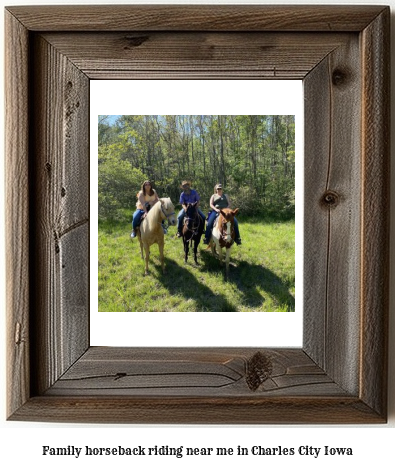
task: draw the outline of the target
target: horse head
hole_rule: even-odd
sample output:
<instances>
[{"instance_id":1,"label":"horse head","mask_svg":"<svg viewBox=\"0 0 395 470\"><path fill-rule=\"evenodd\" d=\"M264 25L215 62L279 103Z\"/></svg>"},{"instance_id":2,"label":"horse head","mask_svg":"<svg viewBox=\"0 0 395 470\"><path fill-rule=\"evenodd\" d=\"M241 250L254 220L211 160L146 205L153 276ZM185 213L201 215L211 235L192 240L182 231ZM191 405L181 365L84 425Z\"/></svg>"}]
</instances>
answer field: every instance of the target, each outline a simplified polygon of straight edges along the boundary
<instances>
[{"instance_id":1,"label":"horse head","mask_svg":"<svg viewBox=\"0 0 395 470\"><path fill-rule=\"evenodd\" d=\"M239 213L239 209L237 207L235 210L227 209L221 209L220 211L221 217L219 227L222 237L226 243L231 243L234 238L234 217Z\"/></svg>"},{"instance_id":2,"label":"horse head","mask_svg":"<svg viewBox=\"0 0 395 470\"><path fill-rule=\"evenodd\" d=\"M198 217L198 213L197 206L198 202L193 202L195 203L188 203L187 202L184 222L188 230L193 230L194 226L197 224L198 220L197 215Z\"/></svg>"},{"instance_id":3,"label":"horse head","mask_svg":"<svg viewBox=\"0 0 395 470\"><path fill-rule=\"evenodd\" d=\"M197 201L193 203L187 203L187 215L191 215L193 216L197 211L197 206L198 202Z\"/></svg>"},{"instance_id":4,"label":"horse head","mask_svg":"<svg viewBox=\"0 0 395 470\"><path fill-rule=\"evenodd\" d=\"M176 220L174 206L170 198L162 198L160 199L161 209L164 216L168 221L169 225L173 225L172 226L176 225Z\"/></svg>"}]
</instances>

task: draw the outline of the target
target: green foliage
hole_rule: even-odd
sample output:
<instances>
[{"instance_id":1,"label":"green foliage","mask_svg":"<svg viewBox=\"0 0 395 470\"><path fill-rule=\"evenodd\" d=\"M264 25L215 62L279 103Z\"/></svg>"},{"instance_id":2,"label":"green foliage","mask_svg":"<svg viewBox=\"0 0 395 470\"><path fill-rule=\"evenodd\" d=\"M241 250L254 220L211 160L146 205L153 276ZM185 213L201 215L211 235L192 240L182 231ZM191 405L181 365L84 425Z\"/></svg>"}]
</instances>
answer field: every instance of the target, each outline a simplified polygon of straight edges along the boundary
<instances>
[{"instance_id":1,"label":"green foliage","mask_svg":"<svg viewBox=\"0 0 395 470\"><path fill-rule=\"evenodd\" d=\"M139 169L133 168L131 164L127 161L121 160L117 155L116 148L112 145L100 147L99 152L98 187L98 205L99 219L119 219L122 215L125 208L129 208L134 206L136 202L136 195L142 183L147 178Z\"/></svg>"},{"instance_id":2,"label":"green foliage","mask_svg":"<svg viewBox=\"0 0 395 470\"><path fill-rule=\"evenodd\" d=\"M110 126L108 116L101 116L99 122L99 173L106 183L99 185L99 197L102 202L101 217L118 212L122 201L130 208L130 188L126 180L134 184L133 192L137 192L146 176L152 181L160 196L168 196L177 204L180 193L180 183L182 179L191 179L194 187L200 193L203 211L208 211L209 202L215 184L221 182L231 199L233 207L239 207L243 214L250 215L257 213L287 219L294 217L295 159L295 116L281 115L252 115L223 116L201 115L194 116L178 115L144 116L122 115ZM119 177L120 181L109 184L109 179ZM143 176L139 181L137 170Z\"/></svg>"}]
</instances>

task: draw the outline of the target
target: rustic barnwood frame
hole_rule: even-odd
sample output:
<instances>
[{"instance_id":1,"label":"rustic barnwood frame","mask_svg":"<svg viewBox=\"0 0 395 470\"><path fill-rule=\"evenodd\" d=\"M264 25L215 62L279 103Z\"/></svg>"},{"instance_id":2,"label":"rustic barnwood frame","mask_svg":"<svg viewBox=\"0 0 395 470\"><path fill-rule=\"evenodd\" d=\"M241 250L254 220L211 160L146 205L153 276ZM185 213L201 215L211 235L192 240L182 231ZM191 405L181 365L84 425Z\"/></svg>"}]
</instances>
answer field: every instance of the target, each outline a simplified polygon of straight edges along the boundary
<instances>
[{"instance_id":1,"label":"rustic barnwood frame","mask_svg":"<svg viewBox=\"0 0 395 470\"><path fill-rule=\"evenodd\" d=\"M375 6L102 6L10 7L6 9L6 193L7 215L7 419L40 421L152 423L384 423L387 417L387 373L389 142L389 7ZM114 78L251 79L304 79L305 100L305 207L304 336L302 349L202 348L127 348L89 347L89 81Z\"/></svg>"}]
</instances>

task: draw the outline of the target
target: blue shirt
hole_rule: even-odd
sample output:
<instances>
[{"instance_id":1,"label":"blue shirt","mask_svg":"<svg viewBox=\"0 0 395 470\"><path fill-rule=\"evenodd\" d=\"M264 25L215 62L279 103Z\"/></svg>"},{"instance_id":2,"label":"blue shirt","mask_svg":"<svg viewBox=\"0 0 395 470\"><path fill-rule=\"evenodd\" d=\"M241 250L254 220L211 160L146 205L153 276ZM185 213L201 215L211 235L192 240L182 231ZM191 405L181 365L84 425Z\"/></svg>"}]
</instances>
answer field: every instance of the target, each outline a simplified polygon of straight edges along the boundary
<instances>
[{"instance_id":1,"label":"blue shirt","mask_svg":"<svg viewBox=\"0 0 395 470\"><path fill-rule=\"evenodd\" d=\"M180 203L183 204L192 203L196 202L200 200L200 197L197 191L192 189L191 190L189 194L182 192L180 196Z\"/></svg>"}]
</instances>

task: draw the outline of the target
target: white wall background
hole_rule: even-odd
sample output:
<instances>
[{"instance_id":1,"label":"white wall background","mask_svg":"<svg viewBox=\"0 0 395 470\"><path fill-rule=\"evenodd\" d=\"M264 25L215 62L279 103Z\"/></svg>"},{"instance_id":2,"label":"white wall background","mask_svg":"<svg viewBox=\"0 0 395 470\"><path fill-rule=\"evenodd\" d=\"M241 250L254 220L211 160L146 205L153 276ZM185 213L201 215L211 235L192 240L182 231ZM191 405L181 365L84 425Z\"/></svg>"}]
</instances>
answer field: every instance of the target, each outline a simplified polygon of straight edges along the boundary
<instances>
[{"instance_id":1,"label":"white wall background","mask_svg":"<svg viewBox=\"0 0 395 470\"><path fill-rule=\"evenodd\" d=\"M1 338L0 363L0 467L5 468L25 468L56 469L85 468L92 463L96 468L105 469L114 464L121 470L135 467L142 469L157 465L163 468L213 468L220 465L230 469L246 466L262 468L268 464L283 466L288 464L297 469L325 468L346 468L358 466L392 468L394 464L393 444L395 437L395 378L394 374L395 314L395 294L391 293L390 338L390 414L388 425L375 426L157 426L115 426L55 425L43 423L13 423L5 421L5 389L4 382L5 360L5 343L4 339L5 311L4 287L5 281L4 263L0 263L0 310L1 314L0 325ZM42 456L42 448L45 444L54 447L78 446L103 447L123 446L128 447L140 446L151 447L158 445L200 447L235 447L240 446L249 448L253 446L274 447L280 446L297 448L301 446L322 447L326 445L333 447L352 447L354 456L345 457L326 457L320 454L318 458L311 456L279 457L193 457L178 459L174 457L152 457L148 459L133 457L81 457L77 459L71 456L59 457ZM86 1L51 1L0 0L1 5L52 4L103 4L112 2L98 0ZM362 2L350 1L317 1L304 0L291 2L270 0L270 4L300 3L305 4L389 4L395 12L395 0ZM0 260L4 260L4 203L3 177L4 163L0 163ZM195 1L187 3L204 4L265 4L261 1L239 2L218 0L209 2ZM135 2L156 4L183 3L187 2L150 0ZM391 247L391 273L395 271L394 240ZM0 106L4 110L3 82L1 86ZM4 63L2 42L0 49L1 64ZM131 1L117 0L113 3L135 3ZM4 138L3 124L0 130L1 142ZM395 119L393 119L392 136L394 139ZM4 24L2 7L0 24ZM392 13L392 25L394 22L394 13ZM392 234L395 227L392 221ZM395 179L393 170L392 183Z\"/></svg>"}]
</instances>

